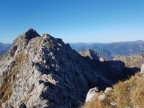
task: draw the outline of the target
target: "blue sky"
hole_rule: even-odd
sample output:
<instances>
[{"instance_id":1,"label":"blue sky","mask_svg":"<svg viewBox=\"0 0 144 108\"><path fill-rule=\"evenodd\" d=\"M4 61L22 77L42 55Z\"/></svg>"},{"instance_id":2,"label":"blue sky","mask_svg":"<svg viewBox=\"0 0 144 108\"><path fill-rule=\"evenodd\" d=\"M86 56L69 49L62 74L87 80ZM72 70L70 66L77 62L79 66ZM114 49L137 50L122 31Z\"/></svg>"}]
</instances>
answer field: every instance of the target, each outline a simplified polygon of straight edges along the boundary
<instances>
[{"instance_id":1,"label":"blue sky","mask_svg":"<svg viewBox=\"0 0 144 108\"><path fill-rule=\"evenodd\" d=\"M144 0L0 0L0 42L10 43L20 34L30 28L34 28L39 34L48 33L55 37L62 38L66 42L111 42L140 40L144 40Z\"/></svg>"}]
</instances>

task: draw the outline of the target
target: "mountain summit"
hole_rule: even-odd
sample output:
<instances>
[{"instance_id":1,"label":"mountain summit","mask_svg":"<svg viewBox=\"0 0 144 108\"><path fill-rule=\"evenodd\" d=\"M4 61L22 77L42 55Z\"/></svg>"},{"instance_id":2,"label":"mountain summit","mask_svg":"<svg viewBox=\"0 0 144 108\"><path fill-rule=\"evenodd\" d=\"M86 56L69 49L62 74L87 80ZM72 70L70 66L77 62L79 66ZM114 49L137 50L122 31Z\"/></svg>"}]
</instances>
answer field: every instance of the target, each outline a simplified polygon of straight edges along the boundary
<instances>
[{"instance_id":1,"label":"mountain summit","mask_svg":"<svg viewBox=\"0 0 144 108\"><path fill-rule=\"evenodd\" d=\"M111 81L97 73L90 65L86 60L75 51L71 49L69 44L65 44L61 39L55 38L47 34L43 34L41 37L34 29L30 29L20 35L14 40L12 48L2 57L0 59L0 106L4 108L32 108L30 107L37 108L75 108L82 104L84 101L89 88L96 86L99 87L103 87L111 85Z\"/></svg>"},{"instance_id":2,"label":"mountain summit","mask_svg":"<svg viewBox=\"0 0 144 108\"><path fill-rule=\"evenodd\" d=\"M100 57L98 53L94 51L90 51L92 52L85 55L90 57L81 56L76 50L72 50L69 44L65 44L61 39L55 38L48 34L43 34L41 37L34 29L30 29L17 37L14 41L10 50L0 58L0 107L5 108L77 108L85 102L86 97L87 93L91 88L96 87L98 91L104 90L107 87L111 86L118 81L127 78L127 75L131 75L131 73L127 73L128 69L126 68L124 63L120 61L104 61L96 60Z\"/></svg>"}]
</instances>

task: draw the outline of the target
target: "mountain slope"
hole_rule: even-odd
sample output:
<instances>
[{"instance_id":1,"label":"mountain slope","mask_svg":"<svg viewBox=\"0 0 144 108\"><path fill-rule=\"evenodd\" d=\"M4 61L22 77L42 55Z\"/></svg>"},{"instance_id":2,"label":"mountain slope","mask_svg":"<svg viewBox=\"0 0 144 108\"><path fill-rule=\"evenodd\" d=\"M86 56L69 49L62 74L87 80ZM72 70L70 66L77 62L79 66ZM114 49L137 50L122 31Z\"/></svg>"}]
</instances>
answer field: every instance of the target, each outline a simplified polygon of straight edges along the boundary
<instances>
[{"instance_id":1,"label":"mountain slope","mask_svg":"<svg viewBox=\"0 0 144 108\"><path fill-rule=\"evenodd\" d=\"M69 44L65 44L61 39L55 38L47 34L43 34L41 37L34 29L30 29L17 37L14 41L10 50L0 58L0 107L5 108L78 108L85 100L87 92L91 88L96 87L100 90L104 90L107 87L111 86L117 82L117 81L126 79L130 75L134 73L128 73L129 71L125 66L124 62L118 61L104 61L102 62L91 59L88 57L84 57L74 50L72 50Z\"/></svg>"},{"instance_id":2,"label":"mountain slope","mask_svg":"<svg viewBox=\"0 0 144 108\"><path fill-rule=\"evenodd\" d=\"M144 81L144 77L143 72L144 74L143 70L141 73L138 73L130 78L129 80L123 82L119 82L119 83L113 86L113 89L103 92L97 92L92 99L92 101L91 102L87 102L83 107L84 108L143 108L144 106L144 85L143 87Z\"/></svg>"},{"instance_id":3,"label":"mountain slope","mask_svg":"<svg viewBox=\"0 0 144 108\"><path fill-rule=\"evenodd\" d=\"M144 64L144 54L135 54L137 55L125 56L117 56L112 59L115 60L119 60L124 62L126 66L126 67L133 68L131 67L136 67L141 68L141 65Z\"/></svg>"},{"instance_id":4,"label":"mountain slope","mask_svg":"<svg viewBox=\"0 0 144 108\"><path fill-rule=\"evenodd\" d=\"M124 62L125 64L129 69L130 70L134 67L141 68L138 73L137 73L131 77L130 77L125 81L120 81L114 85L113 84L112 88L107 88L102 92L97 91L91 92L94 94L90 94L89 92L89 97L90 95L94 96L90 98L89 101L82 106L82 108L118 108L143 108L144 104L144 99L143 101L144 95L144 86L143 88L144 80L144 55L142 54L138 54L140 55L124 56L119 56L113 59L116 60L120 60ZM93 88L94 89L89 89L91 90L95 89Z\"/></svg>"},{"instance_id":5,"label":"mountain slope","mask_svg":"<svg viewBox=\"0 0 144 108\"><path fill-rule=\"evenodd\" d=\"M81 56L88 57L96 61L105 61L104 57L103 57L97 52L94 50L90 49L85 51L80 51L79 53Z\"/></svg>"},{"instance_id":6,"label":"mountain slope","mask_svg":"<svg viewBox=\"0 0 144 108\"><path fill-rule=\"evenodd\" d=\"M8 108L30 107L39 108L58 108L56 107L63 108L75 108L84 102L86 94L90 87L95 87L93 86L102 87L111 86L111 80L107 79L108 78L102 76L95 71L86 60L82 57L75 51L70 48L69 44L64 44L61 39L57 39L47 34L40 36L35 30L31 29L22 34L14 40L12 48L2 57L0 59L0 103L1 107Z\"/></svg>"}]
</instances>

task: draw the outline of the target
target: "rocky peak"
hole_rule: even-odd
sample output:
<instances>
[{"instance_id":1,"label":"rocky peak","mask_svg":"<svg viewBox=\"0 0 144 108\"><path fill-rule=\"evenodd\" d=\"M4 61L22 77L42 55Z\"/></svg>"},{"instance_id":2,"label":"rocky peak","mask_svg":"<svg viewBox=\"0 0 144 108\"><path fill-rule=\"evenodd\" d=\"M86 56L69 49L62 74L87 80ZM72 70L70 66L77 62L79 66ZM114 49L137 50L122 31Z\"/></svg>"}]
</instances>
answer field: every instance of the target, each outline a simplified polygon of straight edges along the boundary
<instances>
[{"instance_id":1,"label":"rocky peak","mask_svg":"<svg viewBox=\"0 0 144 108\"><path fill-rule=\"evenodd\" d=\"M37 108L41 108L45 107L50 108L75 108L79 106L85 100L86 94L90 87L110 85L111 81L104 77L100 75L94 70L93 70L88 62L75 51L71 49L69 44L65 44L61 39L55 38L47 34L43 34L41 37L35 30L31 29L23 33L18 37L14 40L13 45L11 49L0 61L0 107L9 108L18 108L22 106L29 108L33 107Z\"/></svg>"},{"instance_id":2,"label":"rocky peak","mask_svg":"<svg viewBox=\"0 0 144 108\"><path fill-rule=\"evenodd\" d=\"M104 57L101 56L103 55L100 55L97 51L90 49L89 50L81 51L79 53L81 56L88 57L96 61L105 61Z\"/></svg>"},{"instance_id":3,"label":"rocky peak","mask_svg":"<svg viewBox=\"0 0 144 108\"><path fill-rule=\"evenodd\" d=\"M20 35L14 40L13 45L13 46L16 45L20 44L20 42L26 42L24 41L28 42L32 39L40 36L34 29L30 29Z\"/></svg>"},{"instance_id":4,"label":"rocky peak","mask_svg":"<svg viewBox=\"0 0 144 108\"><path fill-rule=\"evenodd\" d=\"M31 29L23 33L18 37L14 40L12 48L9 51L5 56L0 58L0 107L5 108L22 108L20 107L29 108L76 108L80 106L85 100L88 90L93 87L98 87L98 89L102 89L108 86L111 86L113 82L111 79L113 76L116 77L115 73L110 75L111 69L107 63L103 62L91 62L94 60L88 60L84 57L80 56L76 51L72 50L69 44L65 44L61 39L55 38L48 34L43 34L41 37L35 30Z\"/></svg>"},{"instance_id":5,"label":"rocky peak","mask_svg":"<svg viewBox=\"0 0 144 108\"><path fill-rule=\"evenodd\" d=\"M23 34L23 38L28 40L32 40L30 39L40 36L34 29L30 29L28 30L24 33Z\"/></svg>"},{"instance_id":6,"label":"rocky peak","mask_svg":"<svg viewBox=\"0 0 144 108\"><path fill-rule=\"evenodd\" d=\"M26 47L31 40L37 37L41 37L40 36L34 29L30 29L25 32L19 35L13 42L12 47L8 54L5 55L6 57L8 55L8 57L13 57L17 51L18 52L19 52L26 48Z\"/></svg>"}]
</instances>

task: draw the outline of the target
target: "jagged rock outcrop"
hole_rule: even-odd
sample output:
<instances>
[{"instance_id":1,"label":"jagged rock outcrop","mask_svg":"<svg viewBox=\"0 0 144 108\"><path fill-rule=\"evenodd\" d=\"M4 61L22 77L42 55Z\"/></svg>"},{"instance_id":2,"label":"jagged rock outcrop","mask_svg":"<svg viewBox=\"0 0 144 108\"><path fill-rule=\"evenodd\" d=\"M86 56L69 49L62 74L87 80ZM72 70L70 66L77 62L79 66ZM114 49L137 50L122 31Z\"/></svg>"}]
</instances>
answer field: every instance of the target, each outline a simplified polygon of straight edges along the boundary
<instances>
[{"instance_id":1,"label":"jagged rock outcrop","mask_svg":"<svg viewBox=\"0 0 144 108\"><path fill-rule=\"evenodd\" d=\"M41 37L34 29L30 29L20 35L15 39L11 48L7 53L0 58L0 107L5 108L77 108L85 101L86 95L89 89L96 87L100 90L105 90L105 88L111 86L118 81L127 77L127 73L125 73L125 68L126 68L124 63L120 61L105 61L101 62L98 60L94 60L88 57L84 57L75 51L71 49L70 45L65 43L60 39L52 37L48 34L43 34Z\"/></svg>"},{"instance_id":2,"label":"jagged rock outcrop","mask_svg":"<svg viewBox=\"0 0 144 108\"><path fill-rule=\"evenodd\" d=\"M120 59L110 60L104 59L104 57L100 54L95 51L95 50L90 49L85 51L80 51L79 54L84 57L94 70L102 76L103 76L109 79L113 82L117 82L119 80L126 79L128 75L129 76L130 76L136 72L138 72L140 69L140 67L128 67L126 63L126 66L124 61Z\"/></svg>"},{"instance_id":3,"label":"jagged rock outcrop","mask_svg":"<svg viewBox=\"0 0 144 108\"><path fill-rule=\"evenodd\" d=\"M75 51L70 48L69 44L65 44L62 40L53 37L47 34L40 36L35 30L31 29L24 33L14 40L12 47L7 54L0 58L0 107L7 108L74 108L78 107L81 103L85 101L86 94L90 87L101 86L111 85L111 81L97 73L83 57L82 57Z\"/></svg>"},{"instance_id":4,"label":"jagged rock outcrop","mask_svg":"<svg viewBox=\"0 0 144 108\"><path fill-rule=\"evenodd\" d=\"M85 102L90 102L94 96L95 96L98 91L98 89L99 88L96 87L92 88L88 91Z\"/></svg>"},{"instance_id":5,"label":"jagged rock outcrop","mask_svg":"<svg viewBox=\"0 0 144 108\"><path fill-rule=\"evenodd\" d=\"M101 91L102 94L98 96L99 93L100 92L97 87L93 87L95 88L92 88L88 91L85 102L86 103L93 101L93 98L97 96L99 97L97 98L102 101L103 100L105 99L107 93L110 93L108 92L112 90L112 88L110 87L108 87L104 90L106 91Z\"/></svg>"},{"instance_id":6,"label":"jagged rock outcrop","mask_svg":"<svg viewBox=\"0 0 144 108\"><path fill-rule=\"evenodd\" d=\"M142 64L141 67L141 73L144 73L144 64Z\"/></svg>"},{"instance_id":7,"label":"jagged rock outcrop","mask_svg":"<svg viewBox=\"0 0 144 108\"><path fill-rule=\"evenodd\" d=\"M85 57L89 57L94 60L97 61L101 61L101 62L105 61L105 58L103 57L97 52L95 50L89 49L90 50L80 51L79 53L80 55Z\"/></svg>"}]
</instances>

